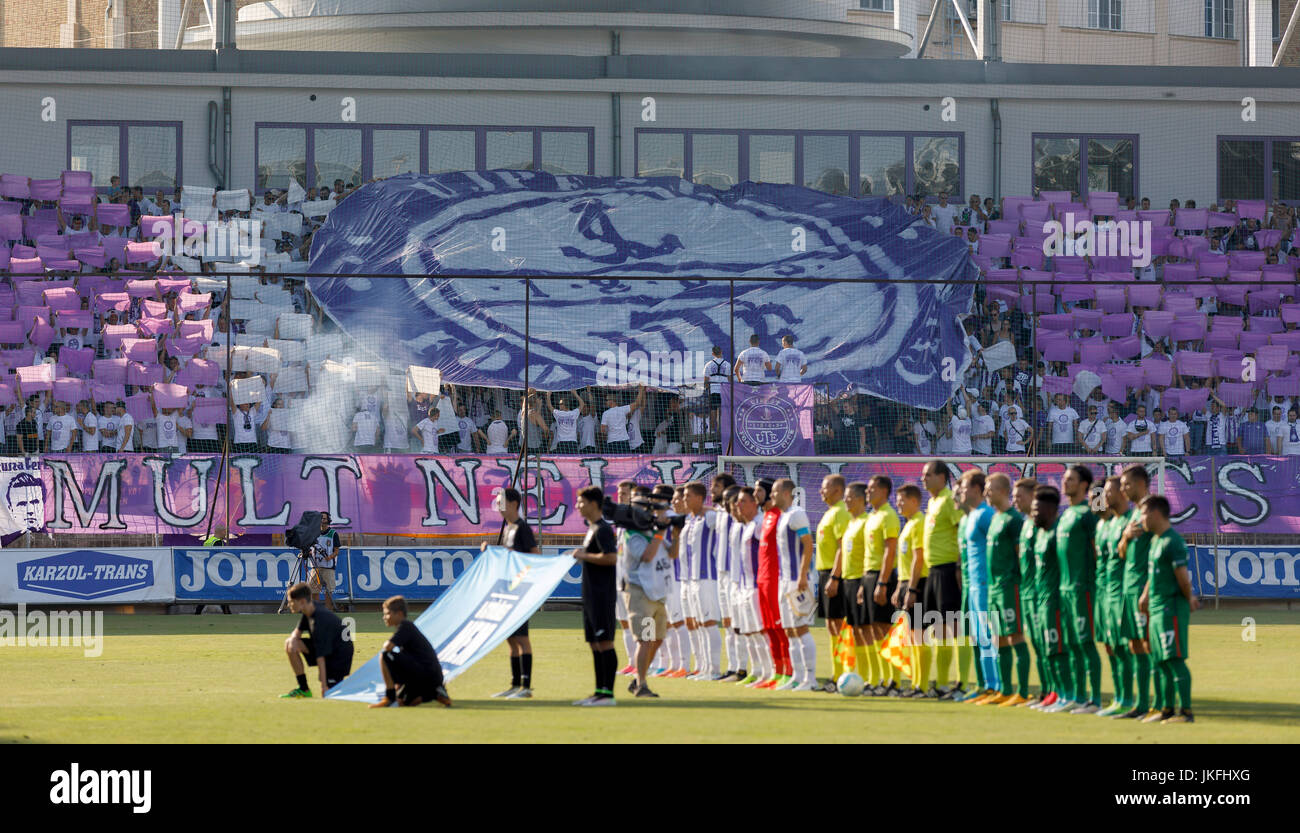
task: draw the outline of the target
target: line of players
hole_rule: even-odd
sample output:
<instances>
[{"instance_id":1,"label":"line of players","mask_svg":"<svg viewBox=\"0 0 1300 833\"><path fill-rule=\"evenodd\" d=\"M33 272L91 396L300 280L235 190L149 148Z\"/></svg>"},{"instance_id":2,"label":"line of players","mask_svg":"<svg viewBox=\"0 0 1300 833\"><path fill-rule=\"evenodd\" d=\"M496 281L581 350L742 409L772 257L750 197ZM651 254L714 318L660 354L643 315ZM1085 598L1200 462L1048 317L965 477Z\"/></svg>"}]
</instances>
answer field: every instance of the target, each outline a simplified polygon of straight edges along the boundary
<instances>
[{"instance_id":1,"label":"line of players","mask_svg":"<svg viewBox=\"0 0 1300 833\"><path fill-rule=\"evenodd\" d=\"M839 474L824 478L820 495L828 508L818 525L815 548L824 616L831 634L833 681L818 682L812 627L815 601L808 582L814 546L806 513L794 503L794 482L786 479L740 488L728 474L717 475L708 490L701 482L650 489L626 480L619 484L619 503L638 498L667 502L686 522L665 537L673 567L666 601L668 628L653 676L736 682L755 688L832 692L842 666L835 644L843 627L852 628L855 657L871 695L914 697L1171 723L1192 722L1187 662L1189 613L1200 605L1190 586L1185 541L1170 525L1168 500L1148 493L1150 477L1140 464L1108 479L1089 506L1093 475L1085 466L1069 467L1060 487L968 470L952 488L949 466L934 460L922 473L930 503L921 512L921 489L909 484L897 489L897 512L890 504L894 486L887 476L848 485ZM881 653L882 641L901 611L907 611L912 629L910 686ZM1115 697L1102 708L1100 641L1107 652ZM634 656L635 633L621 604L617 612L629 657ZM1038 672L1041 691L1030 695L1031 661ZM721 669L724 634L729 669Z\"/></svg>"}]
</instances>

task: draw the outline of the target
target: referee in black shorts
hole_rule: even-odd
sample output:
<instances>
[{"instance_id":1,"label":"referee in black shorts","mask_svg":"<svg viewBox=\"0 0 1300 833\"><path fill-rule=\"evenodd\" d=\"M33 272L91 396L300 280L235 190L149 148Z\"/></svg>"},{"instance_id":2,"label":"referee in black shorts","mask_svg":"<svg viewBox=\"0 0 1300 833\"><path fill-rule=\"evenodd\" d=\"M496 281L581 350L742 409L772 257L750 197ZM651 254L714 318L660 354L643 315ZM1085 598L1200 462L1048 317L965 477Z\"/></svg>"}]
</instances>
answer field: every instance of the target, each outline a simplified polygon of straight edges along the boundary
<instances>
[{"instance_id":1,"label":"referee in black shorts","mask_svg":"<svg viewBox=\"0 0 1300 833\"><path fill-rule=\"evenodd\" d=\"M581 706L612 706L616 704L613 689L617 668L617 656L614 649L616 584L617 541L612 527L603 520L602 508L604 495L600 487L592 485L580 491L576 506L578 512L588 524L588 530L582 547L573 550L571 555L583 564L582 585L583 621L585 638L592 650L596 681L595 691L592 696L573 702Z\"/></svg>"},{"instance_id":2,"label":"referee in black shorts","mask_svg":"<svg viewBox=\"0 0 1300 833\"><path fill-rule=\"evenodd\" d=\"M922 494L920 488L912 484L905 484L897 490L898 512L903 523L898 546L898 581L891 599L895 607L907 614L911 631L910 639L913 646L920 646L923 638L924 605L926 577L922 539L925 516L921 511ZM912 687L903 693L904 697L938 697L937 692L929 695L918 682L924 674L927 679L929 670L913 667ZM913 652L914 662L928 662L928 655Z\"/></svg>"}]
</instances>

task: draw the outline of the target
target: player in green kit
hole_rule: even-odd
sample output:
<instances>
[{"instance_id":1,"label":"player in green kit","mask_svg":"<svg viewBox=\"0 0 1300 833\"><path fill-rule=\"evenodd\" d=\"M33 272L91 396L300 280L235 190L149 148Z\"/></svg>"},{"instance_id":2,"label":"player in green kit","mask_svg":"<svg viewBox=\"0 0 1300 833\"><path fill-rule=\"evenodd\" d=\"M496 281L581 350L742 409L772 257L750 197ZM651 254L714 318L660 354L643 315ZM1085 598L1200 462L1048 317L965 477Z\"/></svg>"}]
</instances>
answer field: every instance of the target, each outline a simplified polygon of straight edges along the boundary
<instances>
[{"instance_id":1,"label":"player in green kit","mask_svg":"<svg viewBox=\"0 0 1300 833\"><path fill-rule=\"evenodd\" d=\"M1131 684L1131 655L1122 634L1123 574L1124 563L1118 555L1118 542L1126 524L1129 507L1118 476L1106 477L1102 493L1102 501L1106 510L1097 532L1097 621L1101 640L1106 647L1116 697L1108 707L1098 712L1098 716L1109 717L1125 713L1133 707Z\"/></svg>"},{"instance_id":2,"label":"player in green kit","mask_svg":"<svg viewBox=\"0 0 1300 833\"><path fill-rule=\"evenodd\" d=\"M1120 615L1121 638L1127 640L1132 657L1133 675L1136 691L1133 697L1135 704L1132 709L1114 717L1125 719L1144 718L1151 714L1150 686L1152 665L1147 637L1147 616L1138 606L1142 590L1148 578L1148 551L1152 536L1142 528L1137 505L1148 495L1149 476L1143 464L1132 464L1121 473L1121 487L1127 500L1133 505L1125 516L1125 525L1116 551L1124 564L1123 569Z\"/></svg>"},{"instance_id":3,"label":"player in green kit","mask_svg":"<svg viewBox=\"0 0 1300 833\"><path fill-rule=\"evenodd\" d=\"M998 661L1001 685L998 697L982 704L1016 706L1029 701L1030 653L1024 638L1024 626L1021 607L1018 547L1025 517L1013 506L1011 481L1006 474L996 473L988 476L985 494L987 501L996 511L989 528L987 550L988 554L989 592L988 615L992 632L998 637ZM1017 673L1017 684L1013 690L1012 675L1013 657Z\"/></svg>"},{"instance_id":4,"label":"player in green kit","mask_svg":"<svg viewBox=\"0 0 1300 833\"><path fill-rule=\"evenodd\" d=\"M1148 581L1139 600L1139 609L1149 615L1148 631L1157 673L1166 691L1165 706L1159 714L1146 717L1142 722L1189 723L1194 720L1191 710L1191 675L1185 662L1189 653L1188 632L1191 612L1199 608L1199 601L1192 589L1188 567L1188 554L1184 538L1171 527L1169 501L1161 495L1149 495L1140 505L1142 527L1152 536L1148 554ZM1179 708L1175 714L1175 700Z\"/></svg>"},{"instance_id":5,"label":"player in green kit","mask_svg":"<svg viewBox=\"0 0 1300 833\"><path fill-rule=\"evenodd\" d=\"M1091 714L1101 710L1101 660L1096 647L1093 604L1096 570L1095 535L1098 518L1088 504L1089 491L1093 480L1092 472L1085 466L1075 465L1067 469L1062 479L1062 489L1070 504L1061 514L1056 527L1057 555L1060 565L1061 594L1060 598L1064 640L1072 660L1074 688L1070 698L1077 705L1068 711L1074 714Z\"/></svg>"},{"instance_id":6,"label":"player in green kit","mask_svg":"<svg viewBox=\"0 0 1300 833\"><path fill-rule=\"evenodd\" d=\"M1065 652L1062 636L1060 561L1057 555L1058 537L1057 530L1060 493L1054 486L1040 486L1036 489L1032 510L1036 531L1034 543L1035 574L1039 616L1052 686L1051 692L1034 708L1041 711L1066 711L1079 705L1069 699L1074 686L1070 658Z\"/></svg>"},{"instance_id":7,"label":"player in green kit","mask_svg":"<svg viewBox=\"0 0 1300 833\"><path fill-rule=\"evenodd\" d=\"M1034 478L1021 478L1016 482L1014 496L1016 507L1028 522L1022 524L1018 542L1020 586L1020 601L1023 626L1032 647L1040 684L1040 694L1032 696L1028 701L1019 705L1032 707L1039 705L1052 689L1044 637L1044 629L1040 617L1034 549L1037 527L1033 521L1033 503L1038 484Z\"/></svg>"}]
</instances>

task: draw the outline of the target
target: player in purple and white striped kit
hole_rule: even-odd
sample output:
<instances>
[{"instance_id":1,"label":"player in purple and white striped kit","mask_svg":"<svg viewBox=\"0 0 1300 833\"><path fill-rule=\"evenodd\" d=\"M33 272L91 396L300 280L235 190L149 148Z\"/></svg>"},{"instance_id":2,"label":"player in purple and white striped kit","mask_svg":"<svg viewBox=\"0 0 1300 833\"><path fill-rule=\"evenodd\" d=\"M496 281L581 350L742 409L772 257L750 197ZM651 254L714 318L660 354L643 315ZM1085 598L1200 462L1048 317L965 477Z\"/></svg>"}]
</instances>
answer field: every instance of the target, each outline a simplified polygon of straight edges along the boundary
<instances>
[{"instance_id":1,"label":"player in purple and white striped kit","mask_svg":"<svg viewBox=\"0 0 1300 833\"><path fill-rule=\"evenodd\" d=\"M694 646L697 662L696 672L686 678L696 680L720 680L721 640L717 625L720 619L717 566L716 512L705 510L704 503L708 490L702 482L693 481L685 485L688 516L682 531L682 538L687 556L688 591L686 596L688 623L693 619L696 624Z\"/></svg>"},{"instance_id":2,"label":"player in purple and white striped kit","mask_svg":"<svg viewBox=\"0 0 1300 833\"><path fill-rule=\"evenodd\" d=\"M812 538L809 532L809 521L804 510L793 503L794 483L786 478L775 483L773 496L776 504L782 511L775 530L779 564L779 591L780 621L789 639L793 672L791 680L778 689L801 691L815 691L816 646L810 628L814 621L816 602L809 575L812 562Z\"/></svg>"},{"instance_id":3,"label":"player in purple and white striped kit","mask_svg":"<svg viewBox=\"0 0 1300 833\"><path fill-rule=\"evenodd\" d=\"M741 487L736 500L735 525L740 531L737 545L733 549L733 574L736 579L736 595L733 606L733 617L750 658L749 663L750 674L738 682L743 685L754 687L773 678L775 671L763 632L763 621L759 610L757 584L761 511L753 487Z\"/></svg>"},{"instance_id":4,"label":"player in purple and white striped kit","mask_svg":"<svg viewBox=\"0 0 1300 833\"><path fill-rule=\"evenodd\" d=\"M711 484L711 495L715 524L713 529L715 558L717 566L718 605L727 655L727 666L719 681L730 682L741 679L745 674L737 674L745 666L738 653L733 625L731 596L733 581L730 575L730 515L724 500L724 493L736 483L733 477L725 472L715 476ZM721 653L715 659L721 665Z\"/></svg>"}]
</instances>

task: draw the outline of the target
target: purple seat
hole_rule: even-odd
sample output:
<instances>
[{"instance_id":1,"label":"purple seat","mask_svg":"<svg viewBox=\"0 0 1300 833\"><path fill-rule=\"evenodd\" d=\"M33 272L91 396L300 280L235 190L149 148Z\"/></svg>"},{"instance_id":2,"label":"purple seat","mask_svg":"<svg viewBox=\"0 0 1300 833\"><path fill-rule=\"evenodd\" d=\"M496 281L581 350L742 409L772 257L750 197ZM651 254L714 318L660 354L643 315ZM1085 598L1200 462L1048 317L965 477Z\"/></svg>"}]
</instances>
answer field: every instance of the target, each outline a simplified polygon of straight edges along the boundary
<instances>
[{"instance_id":1,"label":"purple seat","mask_svg":"<svg viewBox=\"0 0 1300 833\"><path fill-rule=\"evenodd\" d=\"M1237 349L1240 335L1240 331L1221 328L1219 329L1212 329L1206 336L1205 343L1208 348L1215 349L1226 349L1233 350Z\"/></svg>"},{"instance_id":2,"label":"purple seat","mask_svg":"<svg viewBox=\"0 0 1300 833\"><path fill-rule=\"evenodd\" d=\"M1176 314L1172 311L1148 310L1141 315L1143 332L1154 339L1161 339L1168 336Z\"/></svg>"},{"instance_id":3,"label":"purple seat","mask_svg":"<svg viewBox=\"0 0 1300 833\"><path fill-rule=\"evenodd\" d=\"M1162 287L1152 283L1137 283L1128 287L1128 303L1133 307L1155 308L1161 305L1163 293Z\"/></svg>"},{"instance_id":4,"label":"purple seat","mask_svg":"<svg viewBox=\"0 0 1300 833\"><path fill-rule=\"evenodd\" d=\"M1227 257L1232 269L1260 269L1266 265L1267 257L1266 252L1241 250L1228 252Z\"/></svg>"},{"instance_id":5,"label":"purple seat","mask_svg":"<svg viewBox=\"0 0 1300 833\"><path fill-rule=\"evenodd\" d=\"M1163 309L1180 314L1191 314L1196 312L1198 304L1197 298L1189 294L1176 294L1168 291L1163 298Z\"/></svg>"},{"instance_id":6,"label":"purple seat","mask_svg":"<svg viewBox=\"0 0 1300 833\"><path fill-rule=\"evenodd\" d=\"M1059 190L1055 191L1040 191L1039 197L1043 202L1050 203L1068 203L1071 199L1072 195L1070 191L1064 191Z\"/></svg>"},{"instance_id":7,"label":"purple seat","mask_svg":"<svg viewBox=\"0 0 1300 833\"><path fill-rule=\"evenodd\" d=\"M1222 278L1228 276L1229 266L1226 256L1213 254L1211 255L1203 255L1196 261L1196 274L1201 277Z\"/></svg>"},{"instance_id":8,"label":"purple seat","mask_svg":"<svg viewBox=\"0 0 1300 833\"><path fill-rule=\"evenodd\" d=\"M1046 202L1032 202L1020 204L1020 219L1025 222L1027 231L1031 224L1040 224L1049 219L1050 209L1050 204Z\"/></svg>"},{"instance_id":9,"label":"purple seat","mask_svg":"<svg viewBox=\"0 0 1300 833\"><path fill-rule=\"evenodd\" d=\"M1248 292L1248 311L1251 315L1270 310L1277 310L1281 303L1282 293L1275 288Z\"/></svg>"},{"instance_id":10,"label":"purple seat","mask_svg":"<svg viewBox=\"0 0 1300 833\"><path fill-rule=\"evenodd\" d=\"M1109 343L1114 358L1121 359L1131 359L1139 357L1141 353L1142 345L1140 337L1135 334L1115 339Z\"/></svg>"},{"instance_id":11,"label":"purple seat","mask_svg":"<svg viewBox=\"0 0 1300 833\"><path fill-rule=\"evenodd\" d=\"M1272 334L1260 331L1246 331L1241 333L1238 348L1247 353L1254 353L1261 347L1267 345Z\"/></svg>"},{"instance_id":12,"label":"purple seat","mask_svg":"<svg viewBox=\"0 0 1300 833\"><path fill-rule=\"evenodd\" d=\"M1016 219L1014 220L990 220L988 223L988 235L1007 235L1012 238L1020 235L1020 221Z\"/></svg>"},{"instance_id":13,"label":"purple seat","mask_svg":"<svg viewBox=\"0 0 1300 833\"><path fill-rule=\"evenodd\" d=\"M1276 333L1280 332L1284 329L1282 320L1278 317L1262 316L1251 316L1250 321L1250 331L1260 333Z\"/></svg>"},{"instance_id":14,"label":"purple seat","mask_svg":"<svg viewBox=\"0 0 1300 833\"><path fill-rule=\"evenodd\" d=\"M1073 317L1071 313L1063 313L1059 314L1047 314L1040 316L1039 321L1040 328L1051 331L1071 331L1073 328Z\"/></svg>"},{"instance_id":15,"label":"purple seat","mask_svg":"<svg viewBox=\"0 0 1300 833\"><path fill-rule=\"evenodd\" d=\"M1200 320L1180 314L1170 327L1170 337L1176 344L1191 341L1199 341L1204 338L1206 331L1203 315Z\"/></svg>"},{"instance_id":16,"label":"purple seat","mask_svg":"<svg viewBox=\"0 0 1300 833\"><path fill-rule=\"evenodd\" d=\"M1000 258L1009 256L1011 252L1011 236L1007 234L999 234L989 233L980 238L980 254L993 258Z\"/></svg>"},{"instance_id":17,"label":"purple seat","mask_svg":"<svg viewBox=\"0 0 1300 833\"><path fill-rule=\"evenodd\" d=\"M1193 209L1181 208L1176 212L1174 225L1176 229L1187 231L1203 231L1207 228L1208 218L1208 209Z\"/></svg>"},{"instance_id":18,"label":"purple seat","mask_svg":"<svg viewBox=\"0 0 1300 833\"><path fill-rule=\"evenodd\" d=\"M1011 263L1013 267L1020 268L1042 269L1045 262L1045 257L1041 248L1017 248L1011 254Z\"/></svg>"},{"instance_id":19,"label":"purple seat","mask_svg":"<svg viewBox=\"0 0 1300 833\"><path fill-rule=\"evenodd\" d=\"M1240 379L1242 375L1244 352L1237 350L1214 350L1215 364L1215 370L1218 377L1230 379Z\"/></svg>"},{"instance_id":20,"label":"purple seat","mask_svg":"<svg viewBox=\"0 0 1300 833\"><path fill-rule=\"evenodd\" d=\"M1125 287L1101 286L1096 286L1096 299L1099 307L1104 313L1113 314L1124 313L1127 307L1126 291Z\"/></svg>"},{"instance_id":21,"label":"purple seat","mask_svg":"<svg viewBox=\"0 0 1300 833\"><path fill-rule=\"evenodd\" d=\"M1246 200L1237 200L1236 209L1237 213L1240 218L1247 219L1253 218L1258 220L1262 223L1265 219L1266 215L1266 200Z\"/></svg>"},{"instance_id":22,"label":"purple seat","mask_svg":"<svg viewBox=\"0 0 1300 833\"><path fill-rule=\"evenodd\" d=\"M1131 313L1121 312L1113 314L1106 314L1102 317L1100 331L1103 336L1110 338L1124 337L1133 334L1134 317Z\"/></svg>"},{"instance_id":23,"label":"purple seat","mask_svg":"<svg viewBox=\"0 0 1300 833\"><path fill-rule=\"evenodd\" d=\"M1270 249L1279 245L1281 241L1283 233L1281 230L1271 229L1262 229L1255 232L1254 236L1257 246L1262 250Z\"/></svg>"},{"instance_id":24,"label":"purple seat","mask_svg":"<svg viewBox=\"0 0 1300 833\"><path fill-rule=\"evenodd\" d=\"M1255 352L1259 370L1272 372L1285 370L1289 359L1290 351L1285 345L1264 345Z\"/></svg>"},{"instance_id":25,"label":"purple seat","mask_svg":"<svg viewBox=\"0 0 1300 833\"><path fill-rule=\"evenodd\" d=\"M1117 192L1105 192L1095 191L1088 194L1088 206L1095 215L1114 217L1120 212Z\"/></svg>"},{"instance_id":26,"label":"purple seat","mask_svg":"<svg viewBox=\"0 0 1300 833\"><path fill-rule=\"evenodd\" d=\"M96 218L101 226L126 227L130 225L130 212L129 205L116 203L100 203L96 208Z\"/></svg>"}]
</instances>

